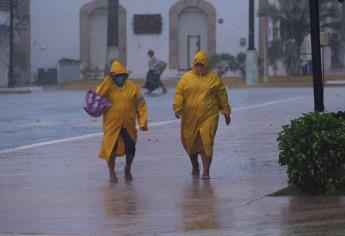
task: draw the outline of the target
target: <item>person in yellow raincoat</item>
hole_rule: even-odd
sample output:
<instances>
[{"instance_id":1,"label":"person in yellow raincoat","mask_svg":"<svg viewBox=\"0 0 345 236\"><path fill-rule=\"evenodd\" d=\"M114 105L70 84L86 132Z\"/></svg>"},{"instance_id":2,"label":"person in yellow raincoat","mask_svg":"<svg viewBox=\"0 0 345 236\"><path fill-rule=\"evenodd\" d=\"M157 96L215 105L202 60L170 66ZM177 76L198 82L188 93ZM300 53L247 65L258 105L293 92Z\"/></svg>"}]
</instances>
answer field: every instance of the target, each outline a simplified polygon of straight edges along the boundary
<instances>
[{"instance_id":1,"label":"person in yellow raincoat","mask_svg":"<svg viewBox=\"0 0 345 236\"><path fill-rule=\"evenodd\" d=\"M104 96L113 104L103 115L103 130L104 134L101 149L99 153L99 157L107 161L110 173L110 181L114 183L118 181L115 171L115 160L116 156L126 155L126 166L124 167L125 179L128 180L132 180L131 167L135 154L136 149L135 147L137 139L136 120L137 119L141 130L145 132L148 128L147 122L148 116L146 103L142 95L139 87L133 82L128 79L128 71L123 67L119 61L115 61L112 63L110 75L106 76L101 84L97 88L97 93L102 96Z\"/></svg>"},{"instance_id":2,"label":"person in yellow raincoat","mask_svg":"<svg viewBox=\"0 0 345 236\"><path fill-rule=\"evenodd\" d=\"M181 139L184 147L190 158L193 167L192 176L200 176L198 157L199 153L202 159L203 169L202 179L210 179L209 172L212 160L214 139L218 125L219 113L221 112L224 116L226 125L229 125L231 120L230 116L231 110L228 100L228 96L227 91L222 81L216 73L208 69L208 59L207 55L204 51L200 51L195 54L193 64L193 68L182 76L177 85L173 106L176 118L181 119Z\"/></svg>"}]
</instances>

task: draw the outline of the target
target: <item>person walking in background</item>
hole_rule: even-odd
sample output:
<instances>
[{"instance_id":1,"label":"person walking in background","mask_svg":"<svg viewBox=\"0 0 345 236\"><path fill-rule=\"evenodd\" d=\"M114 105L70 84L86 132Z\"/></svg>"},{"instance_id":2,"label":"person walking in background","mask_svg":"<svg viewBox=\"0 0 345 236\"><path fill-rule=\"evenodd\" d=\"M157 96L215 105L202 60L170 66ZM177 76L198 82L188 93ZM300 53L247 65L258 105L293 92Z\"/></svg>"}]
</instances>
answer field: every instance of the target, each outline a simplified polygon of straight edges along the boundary
<instances>
[{"instance_id":1,"label":"person walking in background","mask_svg":"<svg viewBox=\"0 0 345 236\"><path fill-rule=\"evenodd\" d=\"M159 87L161 87L163 91L162 91L164 95L167 91L163 84L161 80L161 76L163 73L167 65L168 64L163 61L159 60L155 58L153 50L149 50L147 54L148 54L149 58L149 69L147 73L145 84L143 87L144 88L148 89L147 93L150 94L154 90Z\"/></svg>"},{"instance_id":2,"label":"person walking in background","mask_svg":"<svg viewBox=\"0 0 345 236\"><path fill-rule=\"evenodd\" d=\"M173 104L173 108L175 113L175 117L181 120L181 140L184 147L190 158L192 165L192 175L197 178L200 174L198 156L200 153L202 159L203 169L202 179L210 179L209 172L213 156L213 152L214 138L217 130L219 115L220 111L224 116L226 125L230 124L231 120L230 116L231 110L228 100L228 96L227 91L220 77L215 72L208 70L208 57L204 51L198 51L194 58L192 70L185 73L179 81L176 87L176 92Z\"/></svg>"},{"instance_id":3,"label":"person walking in background","mask_svg":"<svg viewBox=\"0 0 345 236\"><path fill-rule=\"evenodd\" d=\"M124 168L124 174L125 180L132 181L131 166L135 155L136 149L137 132L136 127L136 118L137 118L141 131L148 131L148 115L146 103L142 95L139 87L133 82L128 79L128 71L123 67L119 61L115 61L112 63L110 75L106 76L100 86L97 87L97 92L100 96L104 96L113 104L103 115L103 130L104 134L101 149L99 153L99 157L106 160L109 168L111 182L117 182L118 180L115 171L115 162L116 156L126 155L126 164Z\"/></svg>"}]
</instances>

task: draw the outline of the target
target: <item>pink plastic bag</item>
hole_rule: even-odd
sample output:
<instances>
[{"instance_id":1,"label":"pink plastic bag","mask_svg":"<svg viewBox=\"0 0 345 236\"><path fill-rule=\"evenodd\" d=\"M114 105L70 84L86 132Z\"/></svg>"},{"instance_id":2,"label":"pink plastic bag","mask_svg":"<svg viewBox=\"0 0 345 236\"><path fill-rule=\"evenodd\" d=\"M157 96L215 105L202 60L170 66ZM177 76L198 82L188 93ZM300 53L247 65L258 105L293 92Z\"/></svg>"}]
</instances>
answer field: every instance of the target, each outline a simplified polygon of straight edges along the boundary
<instances>
[{"instance_id":1,"label":"pink plastic bag","mask_svg":"<svg viewBox=\"0 0 345 236\"><path fill-rule=\"evenodd\" d=\"M110 101L105 97L98 95L95 91L90 89L86 94L84 101L83 107L86 112L91 116L94 117L98 117L100 116L112 105Z\"/></svg>"}]
</instances>

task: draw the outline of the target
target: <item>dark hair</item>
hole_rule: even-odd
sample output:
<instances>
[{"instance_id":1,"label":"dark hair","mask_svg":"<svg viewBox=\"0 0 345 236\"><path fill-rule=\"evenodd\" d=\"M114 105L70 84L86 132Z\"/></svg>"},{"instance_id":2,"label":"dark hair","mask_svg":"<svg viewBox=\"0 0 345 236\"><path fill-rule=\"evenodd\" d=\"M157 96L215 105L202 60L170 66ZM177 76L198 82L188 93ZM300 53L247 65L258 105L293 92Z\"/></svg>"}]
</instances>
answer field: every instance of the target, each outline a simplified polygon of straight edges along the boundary
<instances>
[{"instance_id":1,"label":"dark hair","mask_svg":"<svg viewBox=\"0 0 345 236\"><path fill-rule=\"evenodd\" d=\"M154 51L150 49L151 50L148 50L147 54L151 56L155 55L154 54Z\"/></svg>"}]
</instances>

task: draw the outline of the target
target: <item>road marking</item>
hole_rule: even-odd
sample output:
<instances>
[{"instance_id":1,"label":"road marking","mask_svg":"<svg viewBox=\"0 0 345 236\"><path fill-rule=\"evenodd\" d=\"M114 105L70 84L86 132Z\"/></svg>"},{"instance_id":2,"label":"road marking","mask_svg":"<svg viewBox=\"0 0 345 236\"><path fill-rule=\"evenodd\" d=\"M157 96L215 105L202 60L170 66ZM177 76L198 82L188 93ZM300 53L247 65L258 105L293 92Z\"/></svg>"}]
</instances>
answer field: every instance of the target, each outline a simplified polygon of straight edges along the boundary
<instances>
[{"instance_id":1,"label":"road marking","mask_svg":"<svg viewBox=\"0 0 345 236\"><path fill-rule=\"evenodd\" d=\"M302 97L298 97L286 99L273 102L268 102L255 105L248 106L242 107L235 109L232 110L234 111L238 111L251 109L258 108L266 106L275 105L280 103L284 103L293 101L306 98L309 96L300 96Z\"/></svg>"},{"instance_id":2,"label":"road marking","mask_svg":"<svg viewBox=\"0 0 345 236\"><path fill-rule=\"evenodd\" d=\"M97 133L79 136L76 137L66 138L55 140L28 145L26 145L14 148L2 150L0 150L0 155L3 154L19 151L45 146L49 145L62 143L81 140L89 138L101 136L103 133L101 133L103 132ZM304 96L302 97L298 97L281 100L273 102L268 102L255 105L247 106L233 109L233 111L239 111L253 109L262 107L266 106L275 105L281 103L285 103L305 98L308 96ZM165 125L179 122L181 120L175 119L174 120L170 120L158 122L151 123L150 122L149 127L157 127Z\"/></svg>"},{"instance_id":3,"label":"road marking","mask_svg":"<svg viewBox=\"0 0 345 236\"><path fill-rule=\"evenodd\" d=\"M95 134L91 134L74 137L61 139L44 142L36 143L37 144L26 145L14 148L4 150L0 150L0 155L2 154L9 153L17 151L25 150L38 147L49 145L62 143L65 142L80 140L93 137L99 136L103 133L93 133Z\"/></svg>"}]
</instances>

